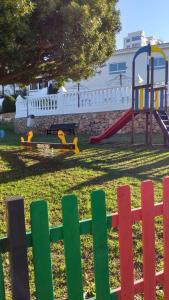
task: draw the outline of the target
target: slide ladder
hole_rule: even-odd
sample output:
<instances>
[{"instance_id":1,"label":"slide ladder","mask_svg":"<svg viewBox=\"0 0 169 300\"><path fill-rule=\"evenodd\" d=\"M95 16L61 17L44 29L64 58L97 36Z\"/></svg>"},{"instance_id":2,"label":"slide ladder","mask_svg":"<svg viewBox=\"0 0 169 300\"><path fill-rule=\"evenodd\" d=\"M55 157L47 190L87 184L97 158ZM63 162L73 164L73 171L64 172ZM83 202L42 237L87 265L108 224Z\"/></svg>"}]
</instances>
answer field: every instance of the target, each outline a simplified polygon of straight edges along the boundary
<instances>
[{"instance_id":1,"label":"slide ladder","mask_svg":"<svg viewBox=\"0 0 169 300\"><path fill-rule=\"evenodd\" d=\"M169 117L166 113L165 111L154 111L154 115L156 120L160 127L169 145Z\"/></svg>"}]
</instances>

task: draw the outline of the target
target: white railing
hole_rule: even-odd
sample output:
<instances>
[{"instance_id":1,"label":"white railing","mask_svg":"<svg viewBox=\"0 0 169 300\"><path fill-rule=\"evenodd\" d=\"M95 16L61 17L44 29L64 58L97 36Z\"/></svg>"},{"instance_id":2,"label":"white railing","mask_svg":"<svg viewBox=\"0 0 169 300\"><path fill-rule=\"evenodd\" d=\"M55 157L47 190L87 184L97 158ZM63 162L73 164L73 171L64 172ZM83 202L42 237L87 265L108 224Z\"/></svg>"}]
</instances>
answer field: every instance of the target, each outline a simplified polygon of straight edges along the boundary
<instances>
[{"instance_id":1,"label":"white railing","mask_svg":"<svg viewBox=\"0 0 169 300\"><path fill-rule=\"evenodd\" d=\"M51 115L74 114L94 112L112 111L121 110L126 110L131 107L131 87L123 87L121 88L109 88L101 89L90 91L83 91L78 94L78 92L73 92L61 93L53 95L49 95L41 97L28 97L25 99L23 99L19 96L16 103L16 118L27 117L28 115L41 116Z\"/></svg>"}]
</instances>

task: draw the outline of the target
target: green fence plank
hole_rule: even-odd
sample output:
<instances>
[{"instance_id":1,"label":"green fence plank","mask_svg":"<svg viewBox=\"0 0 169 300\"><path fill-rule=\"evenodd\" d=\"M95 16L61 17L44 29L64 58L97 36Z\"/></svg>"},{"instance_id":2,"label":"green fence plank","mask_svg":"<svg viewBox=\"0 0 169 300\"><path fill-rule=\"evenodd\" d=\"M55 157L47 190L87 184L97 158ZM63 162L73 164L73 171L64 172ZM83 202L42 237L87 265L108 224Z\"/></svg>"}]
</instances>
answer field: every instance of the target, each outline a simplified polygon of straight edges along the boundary
<instances>
[{"instance_id":1,"label":"green fence plank","mask_svg":"<svg viewBox=\"0 0 169 300\"><path fill-rule=\"evenodd\" d=\"M53 292L52 273L51 266L50 243L50 237L48 223L48 209L47 204L44 200L40 201L32 202L30 210L31 216L32 241L33 249L33 257L35 273L36 297L37 300L54 300Z\"/></svg>"},{"instance_id":2,"label":"green fence plank","mask_svg":"<svg viewBox=\"0 0 169 300\"><path fill-rule=\"evenodd\" d=\"M5 295L4 280L4 275L3 268L2 257L0 254L0 300L5 300Z\"/></svg>"},{"instance_id":3,"label":"green fence plank","mask_svg":"<svg viewBox=\"0 0 169 300\"><path fill-rule=\"evenodd\" d=\"M80 241L80 237L79 220L77 202L77 198L72 195L63 197L62 202L63 229L64 239L64 246L65 256L66 270L67 284L68 296L68 300L83 300L83 294L82 273L81 262Z\"/></svg>"},{"instance_id":4,"label":"green fence plank","mask_svg":"<svg viewBox=\"0 0 169 300\"><path fill-rule=\"evenodd\" d=\"M109 279L108 253L107 234L107 221L106 214L105 193L102 191L96 191L91 193L91 197L92 219L93 242L94 260L95 277L96 293L96 299L99 300L110 300L111 298L110 294ZM113 299L117 299L115 295Z\"/></svg>"},{"instance_id":5,"label":"green fence plank","mask_svg":"<svg viewBox=\"0 0 169 300\"><path fill-rule=\"evenodd\" d=\"M63 240L63 227L62 225L58 225L58 226L50 228L50 241L51 243L55 243L59 241ZM80 221L80 235L91 234L92 234L92 221L93 220L90 219L86 220ZM0 239L0 253L5 253L9 251L8 237L3 237L1 238ZM28 232L27 235L27 246L28 248L32 247L32 236L31 232ZM107 218L107 228L110 229L112 228L112 215L108 215Z\"/></svg>"}]
</instances>

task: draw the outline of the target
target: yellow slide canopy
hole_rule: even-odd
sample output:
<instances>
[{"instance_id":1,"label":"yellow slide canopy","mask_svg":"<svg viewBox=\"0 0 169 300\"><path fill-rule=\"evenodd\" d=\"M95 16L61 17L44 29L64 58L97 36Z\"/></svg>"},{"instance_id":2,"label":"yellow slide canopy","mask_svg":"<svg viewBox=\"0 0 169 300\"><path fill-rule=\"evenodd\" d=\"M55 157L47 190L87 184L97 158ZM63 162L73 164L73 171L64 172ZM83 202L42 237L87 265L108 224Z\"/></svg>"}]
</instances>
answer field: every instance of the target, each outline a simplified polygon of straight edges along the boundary
<instances>
[{"instance_id":1,"label":"yellow slide canopy","mask_svg":"<svg viewBox=\"0 0 169 300\"><path fill-rule=\"evenodd\" d=\"M168 58L164 51L162 49L155 45L152 45L151 47L151 51L155 53L156 52L160 53L167 62L168 60Z\"/></svg>"}]
</instances>

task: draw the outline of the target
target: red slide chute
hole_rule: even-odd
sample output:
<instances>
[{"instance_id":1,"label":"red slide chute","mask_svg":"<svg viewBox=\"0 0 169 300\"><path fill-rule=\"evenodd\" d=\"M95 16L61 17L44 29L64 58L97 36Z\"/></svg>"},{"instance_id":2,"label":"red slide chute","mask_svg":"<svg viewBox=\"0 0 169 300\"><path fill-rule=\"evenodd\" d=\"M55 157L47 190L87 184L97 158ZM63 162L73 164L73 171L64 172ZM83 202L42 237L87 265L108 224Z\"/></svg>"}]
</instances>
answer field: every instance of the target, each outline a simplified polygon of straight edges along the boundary
<instances>
[{"instance_id":1,"label":"red slide chute","mask_svg":"<svg viewBox=\"0 0 169 300\"><path fill-rule=\"evenodd\" d=\"M90 143L98 143L104 139L108 138L112 136L118 132L121 129L130 121L132 120L132 117L133 109L131 109L122 115L122 117L117 120L112 126L107 129L101 134L97 136L92 136L90 139Z\"/></svg>"}]
</instances>

